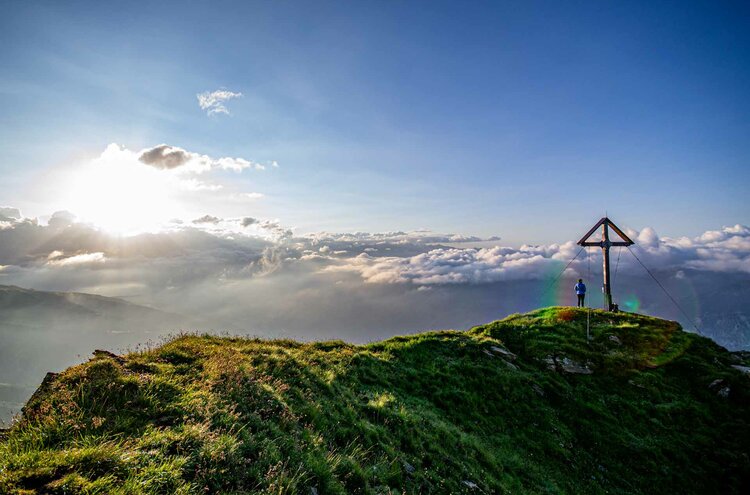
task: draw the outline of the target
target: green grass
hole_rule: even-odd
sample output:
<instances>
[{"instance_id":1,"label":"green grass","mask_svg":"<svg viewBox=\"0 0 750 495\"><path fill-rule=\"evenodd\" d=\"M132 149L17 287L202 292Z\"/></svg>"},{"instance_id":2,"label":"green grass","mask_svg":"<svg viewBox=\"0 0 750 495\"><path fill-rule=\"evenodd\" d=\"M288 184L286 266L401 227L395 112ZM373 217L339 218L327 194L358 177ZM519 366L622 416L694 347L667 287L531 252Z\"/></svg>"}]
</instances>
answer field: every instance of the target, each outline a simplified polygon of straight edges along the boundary
<instances>
[{"instance_id":1,"label":"green grass","mask_svg":"<svg viewBox=\"0 0 750 495\"><path fill-rule=\"evenodd\" d=\"M591 311L591 341L586 341L586 311L569 308L546 308L461 332L443 331L400 337L362 346L336 342L306 343L206 336L180 336L155 349L116 358L100 355L59 375L47 392L34 397L19 420L0 443L0 493L265 493L272 494L502 493L746 493L750 482L750 378L731 367L740 359L705 338L683 332L676 323L643 316ZM565 360L589 367L591 374L568 374L561 369ZM517 355L511 366L491 346L506 348Z\"/></svg>"}]
</instances>

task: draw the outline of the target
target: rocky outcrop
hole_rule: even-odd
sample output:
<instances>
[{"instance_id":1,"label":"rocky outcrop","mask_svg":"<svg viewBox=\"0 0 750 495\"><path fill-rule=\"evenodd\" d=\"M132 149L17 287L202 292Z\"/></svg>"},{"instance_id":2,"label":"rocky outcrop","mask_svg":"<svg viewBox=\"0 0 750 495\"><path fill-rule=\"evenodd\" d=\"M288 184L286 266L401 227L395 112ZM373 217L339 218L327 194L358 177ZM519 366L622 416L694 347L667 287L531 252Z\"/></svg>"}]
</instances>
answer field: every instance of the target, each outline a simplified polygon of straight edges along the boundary
<instances>
[{"instance_id":1,"label":"rocky outcrop","mask_svg":"<svg viewBox=\"0 0 750 495\"><path fill-rule=\"evenodd\" d=\"M51 390L58 376L58 373L48 372L37 389L32 395L23 407L21 411L22 416L26 416L33 407L43 400L43 399Z\"/></svg>"},{"instance_id":2,"label":"rocky outcrop","mask_svg":"<svg viewBox=\"0 0 750 495\"><path fill-rule=\"evenodd\" d=\"M548 370L562 372L572 374L581 374L588 375L594 372L585 364L578 363L570 358L566 357L547 356L543 361Z\"/></svg>"},{"instance_id":3,"label":"rocky outcrop","mask_svg":"<svg viewBox=\"0 0 750 495\"><path fill-rule=\"evenodd\" d=\"M124 358L109 351L105 350L94 350L93 353L94 359L111 359L115 361L119 364L124 364Z\"/></svg>"},{"instance_id":4,"label":"rocky outcrop","mask_svg":"<svg viewBox=\"0 0 750 495\"><path fill-rule=\"evenodd\" d=\"M501 356L502 357L509 360L514 361L516 360L517 356L513 353L506 349L498 346L491 346L490 349L491 352Z\"/></svg>"}]
</instances>

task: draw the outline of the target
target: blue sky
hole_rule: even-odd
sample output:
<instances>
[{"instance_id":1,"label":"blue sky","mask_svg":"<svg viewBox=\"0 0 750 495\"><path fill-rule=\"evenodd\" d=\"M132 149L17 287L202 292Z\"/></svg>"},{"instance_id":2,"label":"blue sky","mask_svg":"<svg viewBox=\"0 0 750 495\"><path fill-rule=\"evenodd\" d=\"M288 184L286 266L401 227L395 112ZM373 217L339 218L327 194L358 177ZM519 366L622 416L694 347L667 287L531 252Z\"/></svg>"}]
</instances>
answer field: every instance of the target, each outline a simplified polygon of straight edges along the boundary
<instances>
[{"instance_id":1,"label":"blue sky","mask_svg":"<svg viewBox=\"0 0 750 495\"><path fill-rule=\"evenodd\" d=\"M263 171L217 171L214 176L227 190L263 193L263 199L240 205L198 197L190 209L208 214L275 218L299 231L374 231L419 229L501 237L509 243L562 241L579 237L606 209L616 222L635 228L652 226L662 235L696 235L721 226L750 222L747 187L750 182L750 29L750 8L738 2L280 2L117 2L3 2L0 20L0 174L0 204L20 207L28 215L44 215L64 206L50 199L60 173L101 154L110 142L136 151L163 143L213 157L238 157L264 164L279 162ZM196 94L224 88L244 95L227 103L230 115L208 115L198 107Z\"/></svg>"}]
</instances>

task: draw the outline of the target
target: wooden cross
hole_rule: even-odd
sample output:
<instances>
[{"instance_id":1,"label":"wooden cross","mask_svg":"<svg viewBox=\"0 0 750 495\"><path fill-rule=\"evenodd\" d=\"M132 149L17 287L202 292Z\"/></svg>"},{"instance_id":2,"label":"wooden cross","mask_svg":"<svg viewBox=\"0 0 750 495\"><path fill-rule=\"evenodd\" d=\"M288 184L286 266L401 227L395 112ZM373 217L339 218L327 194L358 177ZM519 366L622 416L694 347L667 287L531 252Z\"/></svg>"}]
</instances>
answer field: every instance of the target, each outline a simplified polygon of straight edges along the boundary
<instances>
[{"instance_id":1,"label":"wooden cross","mask_svg":"<svg viewBox=\"0 0 750 495\"><path fill-rule=\"evenodd\" d=\"M603 254L603 273L604 283L603 288L607 306L610 311L617 309L612 301L609 260L609 250L611 246L629 246L635 244L630 238L607 217L604 217L595 225L576 243L581 246L597 246L602 248ZM587 241L601 225L602 233L601 241ZM623 241L610 241L609 236L609 228L611 227Z\"/></svg>"}]
</instances>

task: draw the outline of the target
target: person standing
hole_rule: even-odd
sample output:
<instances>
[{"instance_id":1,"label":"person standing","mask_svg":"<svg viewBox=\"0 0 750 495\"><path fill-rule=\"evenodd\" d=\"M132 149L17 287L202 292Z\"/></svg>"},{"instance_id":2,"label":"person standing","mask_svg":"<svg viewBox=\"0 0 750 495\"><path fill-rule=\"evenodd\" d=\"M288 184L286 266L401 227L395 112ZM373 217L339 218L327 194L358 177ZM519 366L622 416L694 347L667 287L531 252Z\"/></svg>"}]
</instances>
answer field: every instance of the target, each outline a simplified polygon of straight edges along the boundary
<instances>
[{"instance_id":1,"label":"person standing","mask_svg":"<svg viewBox=\"0 0 750 495\"><path fill-rule=\"evenodd\" d=\"M582 280L583 279L578 279L578 283L574 287L577 297L577 307L585 307L585 301L586 287Z\"/></svg>"}]
</instances>

